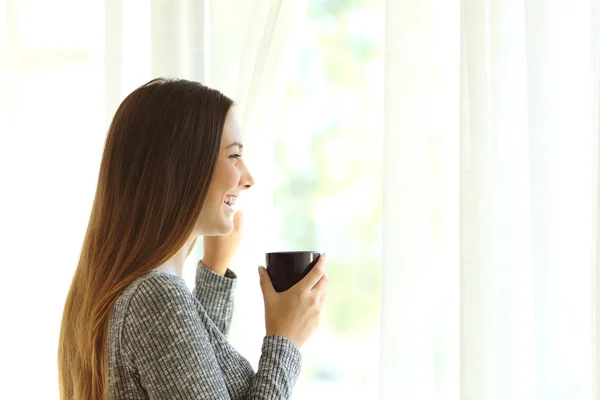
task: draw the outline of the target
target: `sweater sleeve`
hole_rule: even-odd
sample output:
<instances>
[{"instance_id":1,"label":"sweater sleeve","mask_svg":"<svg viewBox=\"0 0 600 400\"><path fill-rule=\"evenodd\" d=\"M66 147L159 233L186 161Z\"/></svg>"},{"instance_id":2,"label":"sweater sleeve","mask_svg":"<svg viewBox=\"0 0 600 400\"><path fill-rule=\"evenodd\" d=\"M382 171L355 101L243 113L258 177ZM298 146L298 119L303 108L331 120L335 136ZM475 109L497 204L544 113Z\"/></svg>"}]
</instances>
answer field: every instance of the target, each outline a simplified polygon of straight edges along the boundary
<instances>
[{"instance_id":1,"label":"sweater sleeve","mask_svg":"<svg viewBox=\"0 0 600 400\"><path fill-rule=\"evenodd\" d=\"M230 395L207 330L202 321L194 304L195 300L185 288L171 282L166 284L156 277L142 281L130 300L121 335L121 347L131 368L137 372L141 384L146 391L150 399L231 399ZM253 375L245 399L289 399L300 370L301 357L297 348L285 338L269 334L264 340L258 371Z\"/></svg>"},{"instance_id":2,"label":"sweater sleeve","mask_svg":"<svg viewBox=\"0 0 600 400\"><path fill-rule=\"evenodd\" d=\"M202 305L208 315L224 336L227 336L230 328L232 319L235 289L237 285L237 277L235 273L228 268L224 277L207 268L202 262L198 262L196 271L195 282L195 286L192 292L194 296Z\"/></svg>"}]
</instances>

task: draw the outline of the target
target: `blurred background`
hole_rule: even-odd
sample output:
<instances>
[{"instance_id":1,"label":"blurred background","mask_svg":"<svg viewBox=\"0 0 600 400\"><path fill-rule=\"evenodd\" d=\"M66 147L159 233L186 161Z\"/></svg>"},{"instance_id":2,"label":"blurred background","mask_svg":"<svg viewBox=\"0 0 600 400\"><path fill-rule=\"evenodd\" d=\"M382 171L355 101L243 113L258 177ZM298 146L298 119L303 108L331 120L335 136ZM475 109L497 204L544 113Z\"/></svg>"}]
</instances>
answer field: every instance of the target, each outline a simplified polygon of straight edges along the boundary
<instances>
[{"instance_id":1,"label":"blurred background","mask_svg":"<svg viewBox=\"0 0 600 400\"><path fill-rule=\"evenodd\" d=\"M316 249L333 254L327 268L333 281L324 318L318 333L307 347L302 377L294 398L377 398L379 371L379 335L382 265L382 229L383 53L384 0L321 1L309 0L305 14L297 14L300 34L293 51L295 61L290 69L276 132L274 153L276 169L274 185L274 208L279 249Z\"/></svg>"}]
</instances>

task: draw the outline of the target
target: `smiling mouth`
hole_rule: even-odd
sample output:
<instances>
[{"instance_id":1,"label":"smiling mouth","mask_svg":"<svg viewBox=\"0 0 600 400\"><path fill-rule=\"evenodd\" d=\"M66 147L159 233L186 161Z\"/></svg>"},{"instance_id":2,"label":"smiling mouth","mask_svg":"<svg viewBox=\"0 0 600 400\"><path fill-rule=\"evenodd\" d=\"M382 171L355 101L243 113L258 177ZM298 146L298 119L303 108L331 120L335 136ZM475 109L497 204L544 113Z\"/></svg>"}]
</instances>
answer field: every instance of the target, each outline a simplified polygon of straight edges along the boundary
<instances>
[{"instance_id":1,"label":"smiling mouth","mask_svg":"<svg viewBox=\"0 0 600 400\"><path fill-rule=\"evenodd\" d=\"M230 209L231 210L235 210L237 201L237 196L233 195L227 195L224 201L223 202L226 208Z\"/></svg>"}]
</instances>

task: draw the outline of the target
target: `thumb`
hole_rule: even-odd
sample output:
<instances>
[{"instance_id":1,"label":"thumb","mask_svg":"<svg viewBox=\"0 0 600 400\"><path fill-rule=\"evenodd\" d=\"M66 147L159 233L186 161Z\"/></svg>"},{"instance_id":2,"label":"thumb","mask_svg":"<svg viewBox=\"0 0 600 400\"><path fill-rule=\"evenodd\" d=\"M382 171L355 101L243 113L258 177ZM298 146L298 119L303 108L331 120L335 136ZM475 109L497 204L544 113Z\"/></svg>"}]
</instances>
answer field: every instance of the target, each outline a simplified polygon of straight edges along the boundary
<instances>
[{"instance_id":1,"label":"thumb","mask_svg":"<svg viewBox=\"0 0 600 400\"><path fill-rule=\"evenodd\" d=\"M271 296L275 291L272 284L270 277L267 271L264 267L260 266L259 265L260 284L263 295L263 297Z\"/></svg>"}]
</instances>

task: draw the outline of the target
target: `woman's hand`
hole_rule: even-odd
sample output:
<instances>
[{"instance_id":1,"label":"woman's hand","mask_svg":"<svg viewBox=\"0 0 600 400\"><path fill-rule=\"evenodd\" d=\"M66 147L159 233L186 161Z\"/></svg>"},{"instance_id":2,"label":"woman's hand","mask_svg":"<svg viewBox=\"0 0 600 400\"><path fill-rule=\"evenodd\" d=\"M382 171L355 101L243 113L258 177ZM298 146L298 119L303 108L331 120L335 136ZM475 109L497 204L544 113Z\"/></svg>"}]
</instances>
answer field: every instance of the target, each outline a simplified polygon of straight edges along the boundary
<instances>
[{"instance_id":1,"label":"woman's hand","mask_svg":"<svg viewBox=\"0 0 600 400\"><path fill-rule=\"evenodd\" d=\"M232 231L229 235L221 236L204 236L204 256L201 261L208 268L220 275L224 276L239 247L241 241L243 224L243 213L239 209L234 215L234 227Z\"/></svg>"},{"instance_id":2,"label":"woman's hand","mask_svg":"<svg viewBox=\"0 0 600 400\"><path fill-rule=\"evenodd\" d=\"M299 348L304 344L313 333L319 324L321 313L326 299L329 282L329 277L325 270L326 256L323 252L313 268L304 278L289 289L283 292L275 292L267 270L259 266L260 282L264 300L266 333L286 337Z\"/></svg>"}]
</instances>

